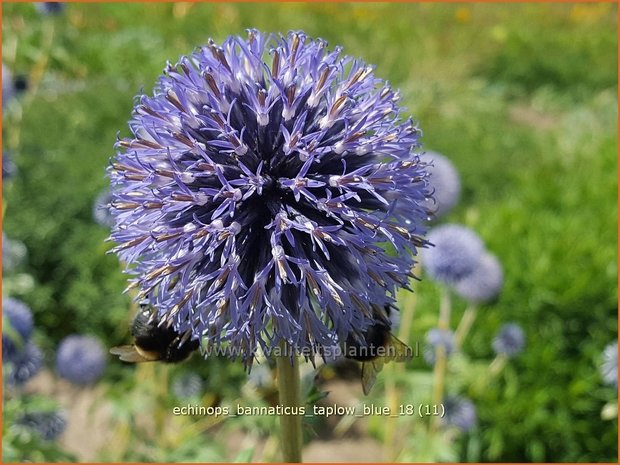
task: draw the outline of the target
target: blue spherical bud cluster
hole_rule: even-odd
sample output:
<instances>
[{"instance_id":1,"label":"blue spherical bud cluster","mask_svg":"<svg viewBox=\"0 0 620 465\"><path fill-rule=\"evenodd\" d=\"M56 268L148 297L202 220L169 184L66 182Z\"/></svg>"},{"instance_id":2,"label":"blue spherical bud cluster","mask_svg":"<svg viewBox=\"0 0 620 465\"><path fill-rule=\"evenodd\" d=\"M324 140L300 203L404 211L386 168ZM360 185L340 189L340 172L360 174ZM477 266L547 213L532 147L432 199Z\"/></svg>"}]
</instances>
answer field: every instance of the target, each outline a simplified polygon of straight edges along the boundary
<instances>
[{"instance_id":1,"label":"blue spherical bud cluster","mask_svg":"<svg viewBox=\"0 0 620 465\"><path fill-rule=\"evenodd\" d=\"M31 310L22 302L16 299L9 297L3 297L2 302L3 327L2 340L2 354L4 362L11 361L23 349L30 338L33 330L33 318Z\"/></svg>"},{"instance_id":2,"label":"blue spherical bud cluster","mask_svg":"<svg viewBox=\"0 0 620 465\"><path fill-rule=\"evenodd\" d=\"M438 347L443 347L443 348L447 357L452 354L455 348L454 332L450 330L445 330L437 328L430 329L426 336L426 346L423 353L423 356L426 362L430 365L434 365L436 360L436 355Z\"/></svg>"},{"instance_id":3,"label":"blue spherical bud cluster","mask_svg":"<svg viewBox=\"0 0 620 465\"><path fill-rule=\"evenodd\" d=\"M504 278L502 267L497 257L486 251L484 244L475 232L464 226L456 224L445 224L432 229L427 237L433 247L422 251L423 264L428 275L437 281L448 285L459 295L469 302L474 304L487 303L497 298L503 286Z\"/></svg>"},{"instance_id":4,"label":"blue spherical bud cluster","mask_svg":"<svg viewBox=\"0 0 620 465\"><path fill-rule=\"evenodd\" d=\"M477 423L477 415L475 406L472 401L466 398L457 396L450 397L447 397L443 402L445 410L445 415L442 419L442 423L447 426L452 426L463 432L469 431L475 427Z\"/></svg>"},{"instance_id":5,"label":"blue spherical bud cluster","mask_svg":"<svg viewBox=\"0 0 620 465\"><path fill-rule=\"evenodd\" d=\"M523 350L525 346L525 334L522 328L517 323L507 323L502 326L492 342L492 347L496 354L511 357L515 356Z\"/></svg>"},{"instance_id":6,"label":"blue spherical bud cluster","mask_svg":"<svg viewBox=\"0 0 620 465\"><path fill-rule=\"evenodd\" d=\"M36 375L42 368L44 360L43 354L37 345L33 341L28 341L23 349L19 350L10 358L7 373L7 379L11 385L20 385L24 384Z\"/></svg>"},{"instance_id":7,"label":"blue spherical bud cluster","mask_svg":"<svg viewBox=\"0 0 620 465\"><path fill-rule=\"evenodd\" d=\"M61 341L56 354L56 370L59 376L75 384L82 385L90 384L96 381L103 375L107 362L107 357L101 342L97 339L90 336L76 335L70 335Z\"/></svg>"},{"instance_id":8,"label":"blue spherical bud cluster","mask_svg":"<svg viewBox=\"0 0 620 465\"><path fill-rule=\"evenodd\" d=\"M452 285L469 275L476 268L485 248L482 241L475 232L464 226L456 224L447 224L433 228L428 235L428 240L433 246L422 251L423 266L430 277L440 282Z\"/></svg>"},{"instance_id":9,"label":"blue spherical bud cluster","mask_svg":"<svg viewBox=\"0 0 620 465\"><path fill-rule=\"evenodd\" d=\"M51 441L58 439L61 434L65 431L67 423L65 414L61 412L30 412L24 414L16 420L16 425L17 424L35 432L44 440Z\"/></svg>"},{"instance_id":10,"label":"blue spherical bud cluster","mask_svg":"<svg viewBox=\"0 0 620 465\"><path fill-rule=\"evenodd\" d=\"M498 296L502 288L504 279L502 267L497 257L489 253L483 253L474 269L454 285L454 289L457 294L469 302L478 304L491 302Z\"/></svg>"}]
</instances>

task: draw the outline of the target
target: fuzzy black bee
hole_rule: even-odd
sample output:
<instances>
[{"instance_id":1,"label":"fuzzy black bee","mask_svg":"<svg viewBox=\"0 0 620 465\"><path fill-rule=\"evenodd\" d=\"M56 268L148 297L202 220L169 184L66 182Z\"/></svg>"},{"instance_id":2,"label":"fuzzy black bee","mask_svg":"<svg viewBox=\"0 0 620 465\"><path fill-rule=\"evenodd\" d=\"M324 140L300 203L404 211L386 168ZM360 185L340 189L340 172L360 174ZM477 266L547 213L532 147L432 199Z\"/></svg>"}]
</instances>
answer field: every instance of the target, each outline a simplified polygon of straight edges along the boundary
<instances>
[{"instance_id":1,"label":"fuzzy black bee","mask_svg":"<svg viewBox=\"0 0 620 465\"><path fill-rule=\"evenodd\" d=\"M166 363L178 363L188 358L193 352L199 348L199 341L190 339L190 333L179 334L169 325L159 325L148 305L141 305L141 310L136 316L132 324L131 333L134 338L134 344L115 347L110 350L111 354L118 355L121 361L138 363L142 362L159 361Z\"/></svg>"},{"instance_id":2,"label":"fuzzy black bee","mask_svg":"<svg viewBox=\"0 0 620 465\"><path fill-rule=\"evenodd\" d=\"M351 332L343 345L343 355L347 358L362 362L362 374L361 378L364 395L368 395L374 384L378 374L383 368L384 364L391 361L398 362L403 362L411 359L413 355L412 349L393 335L391 331L391 324L389 318L390 312L397 310L390 305L388 305L383 309L373 307L373 316L376 322L358 337Z\"/></svg>"}]
</instances>

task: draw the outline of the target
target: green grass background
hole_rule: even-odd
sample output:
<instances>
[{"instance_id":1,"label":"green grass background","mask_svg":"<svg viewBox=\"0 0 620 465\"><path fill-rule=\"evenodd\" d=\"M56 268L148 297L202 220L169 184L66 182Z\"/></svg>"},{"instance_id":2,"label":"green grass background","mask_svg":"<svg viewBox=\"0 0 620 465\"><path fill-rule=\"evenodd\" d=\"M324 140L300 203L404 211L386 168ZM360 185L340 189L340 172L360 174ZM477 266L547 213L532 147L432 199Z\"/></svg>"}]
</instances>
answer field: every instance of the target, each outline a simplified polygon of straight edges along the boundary
<instances>
[{"instance_id":1,"label":"green grass background","mask_svg":"<svg viewBox=\"0 0 620 465\"><path fill-rule=\"evenodd\" d=\"M344 46L345 52L377 65L377 74L402 90L403 103L424 130L424 147L444 153L453 161L462 176L463 200L445 221L464 223L477 231L503 264L507 282L498 303L482 309L464 351L473 359L491 357L490 339L503 322L516 321L526 329L527 350L484 390L467 389L478 408L480 424L476 431L460 441L456 459L487 461L617 461L617 421L601 420L601 407L616 395L602 384L598 369L602 348L617 337L617 13L615 4L326 4L70 4L63 16L42 19L29 4L2 3L3 8L3 60L16 73L35 79L37 70L46 67L39 86L6 110L3 120L3 145L12 151L20 173L4 187L4 231L27 244L30 259L22 271L34 277L34 286L8 289L33 307L36 323L44 332L43 344L50 349L69 332L91 332L113 345L126 338L128 298L120 294L126 281L114 256L105 256L107 231L92 222L92 200L106 186L105 169L118 131L125 136L133 98L142 87L148 93L167 60L174 60L212 37L217 41L250 27L283 33L295 28ZM426 329L436 324L438 293L432 282L424 281L416 286L418 298L411 340L422 340ZM453 325L457 322L465 304L456 301ZM416 460L414 449L405 458Z\"/></svg>"}]
</instances>

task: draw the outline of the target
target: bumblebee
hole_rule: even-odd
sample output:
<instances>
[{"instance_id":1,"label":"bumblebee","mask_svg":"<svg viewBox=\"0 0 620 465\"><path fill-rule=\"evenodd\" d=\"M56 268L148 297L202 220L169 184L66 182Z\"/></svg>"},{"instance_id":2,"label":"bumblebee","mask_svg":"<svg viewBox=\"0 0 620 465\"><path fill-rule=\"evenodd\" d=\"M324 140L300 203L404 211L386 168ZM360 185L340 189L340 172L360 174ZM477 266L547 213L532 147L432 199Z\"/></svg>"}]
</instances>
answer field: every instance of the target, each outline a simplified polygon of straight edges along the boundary
<instances>
[{"instance_id":1,"label":"bumblebee","mask_svg":"<svg viewBox=\"0 0 620 465\"><path fill-rule=\"evenodd\" d=\"M188 358L193 352L199 348L199 341L190 339L190 333L179 334L169 325L159 325L148 305L141 304L141 309L134 319L132 324L131 333L134 338L134 344L115 347L109 350L111 354L118 355L121 361L136 363L155 361L160 361L166 363L178 363Z\"/></svg>"},{"instance_id":2,"label":"bumblebee","mask_svg":"<svg viewBox=\"0 0 620 465\"><path fill-rule=\"evenodd\" d=\"M386 305L383 310L373 307L373 315L375 323L359 336L352 333L349 334L343 346L343 355L347 358L362 362L362 368L361 381L364 394L368 395L374 385L378 374L383 368L384 364L391 361L398 362L405 362L413 357L412 349L393 335L391 331L391 324L389 318L390 312L396 310L390 305Z\"/></svg>"}]
</instances>

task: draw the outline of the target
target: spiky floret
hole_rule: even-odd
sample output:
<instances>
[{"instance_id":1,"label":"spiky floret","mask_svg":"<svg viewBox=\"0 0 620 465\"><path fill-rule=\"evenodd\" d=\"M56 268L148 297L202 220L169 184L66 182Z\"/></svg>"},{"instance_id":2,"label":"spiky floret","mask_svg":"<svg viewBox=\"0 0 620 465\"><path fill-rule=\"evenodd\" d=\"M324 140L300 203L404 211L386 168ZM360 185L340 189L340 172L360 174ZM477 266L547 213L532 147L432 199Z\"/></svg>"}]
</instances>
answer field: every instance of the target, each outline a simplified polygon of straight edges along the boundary
<instances>
[{"instance_id":1,"label":"spiky floret","mask_svg":"<svg viewBox=\"0 0 620 465\"><path fill-rule=\"evenodd\" d=\"M114 250L135 277L131 285L140 288L140 297L148 297L162 322L171 322L179 332L189 331L207 346L227 343L248 362L258 347L268 352L283 338L297 349L314 352L353 332L360 333L373 322L371 305L381 307L393 301L396 289L407 286L417 248L424 245L425 198L429 197L425 169L415 152L421 132L410 120L400 120L397 93L374 75L373 68L341 53L340 47L330 51L324 40L309 40L301 31L284 36L266 35L250 29L247 39L228 37L220 47L212 42L165 68L152 97L138 95L130 125L132 137L117 141L118 152L109 170L112 182L112 212L116 221L111 238L119 244Z\"/></svg>"}]
</instances>

